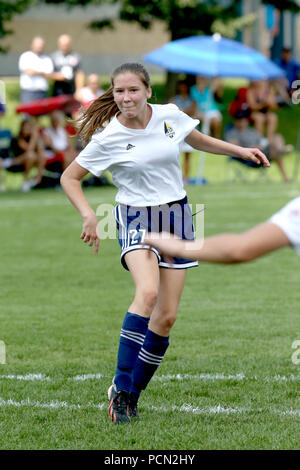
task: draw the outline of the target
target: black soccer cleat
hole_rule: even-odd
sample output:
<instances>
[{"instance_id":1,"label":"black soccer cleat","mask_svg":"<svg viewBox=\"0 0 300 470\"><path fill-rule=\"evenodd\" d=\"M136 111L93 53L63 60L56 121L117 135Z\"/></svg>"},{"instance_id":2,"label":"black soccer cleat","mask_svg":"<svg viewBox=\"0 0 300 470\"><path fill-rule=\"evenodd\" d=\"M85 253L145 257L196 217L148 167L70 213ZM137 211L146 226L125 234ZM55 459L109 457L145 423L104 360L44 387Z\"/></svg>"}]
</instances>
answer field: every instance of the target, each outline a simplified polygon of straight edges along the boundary
<instances>
[{"instance_id":1,"label":"black soccer cleat","mask_svg":"<svg viewBox=\"0 0 300 470\"><path fill-rule=\"evenodd\" d=\"M136 399L135 400L131 394L129 396L129 412L130 418L139 418L140 416L139 414L137 405L138 401Z\"/></svg>"},{"instance_id":2,"label":"black soccer cleat","mask_svg":"<svg viewBox=\"0 0 300 470\"><path fill-rule=\"evenodd\" d=\"M125 391L121 391L117 392L114 383L108 390L109 404L108 413L112 421L117 424L130 423L129 406L129 394Z\"/></svg>"}]
</instances>

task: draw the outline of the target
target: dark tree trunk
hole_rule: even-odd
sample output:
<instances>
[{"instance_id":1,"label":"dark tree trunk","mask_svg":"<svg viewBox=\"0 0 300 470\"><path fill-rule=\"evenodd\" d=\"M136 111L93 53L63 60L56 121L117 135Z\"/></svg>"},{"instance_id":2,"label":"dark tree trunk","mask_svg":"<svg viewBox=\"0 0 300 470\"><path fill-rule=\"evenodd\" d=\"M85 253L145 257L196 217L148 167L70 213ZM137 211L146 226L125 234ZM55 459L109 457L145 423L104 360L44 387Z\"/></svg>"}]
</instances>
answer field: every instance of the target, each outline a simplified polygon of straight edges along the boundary
<instances>
[{"instance_id":1,"label":"dark tree trunk","mask_svg":"<svg viewBox=\"0 0 300 470\"><path fill-rule=\"evenodd\" d=\"M175 73L168 71L166 73L166 81L164 93L164 97L166 102L170 100L176 93L176 86L178 78L178 73Z\"/></svg>"}]
</instances>

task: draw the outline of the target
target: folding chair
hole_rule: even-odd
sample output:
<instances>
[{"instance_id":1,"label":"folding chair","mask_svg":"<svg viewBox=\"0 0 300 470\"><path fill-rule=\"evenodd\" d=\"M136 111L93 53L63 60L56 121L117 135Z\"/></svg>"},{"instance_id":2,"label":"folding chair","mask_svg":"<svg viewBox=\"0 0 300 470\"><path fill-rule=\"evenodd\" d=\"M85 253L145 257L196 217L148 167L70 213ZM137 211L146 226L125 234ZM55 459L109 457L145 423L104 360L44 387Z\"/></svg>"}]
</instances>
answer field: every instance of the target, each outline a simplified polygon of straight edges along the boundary
<instances>
[{"instance_id":1,"label":"folding chair","mask_svg":"<svg viewBox=\"0 0 300 470\"><path fill-rule=\"evenodd\" d=\"M246 183L253 182L266 182L270 181L266 168L262 165L258 165L251 161L246 161L240 158L234 157L227 157L225 164L225 173L228 174L229 172L229 178L225 179L226 181L231 183L236 182L242 182Z\"/></svg>"},{"instance_id":2,"label":"folding chair","mask_svg":"<svg viewBox=\"0 0 300 470\"><path fill-rule=\"evenodd\" d=\"M251 161L246 161L240 158L230 156L225 159L225 176L224 180L231 183L236 182L242 182L246 183L251 182L257 182L261 181L265 182L269 181L268 174L265 167L262 164L258 165ZM226 125L226 133L234 126L231 124ZM229 178L225 177L229 174Z\"/></svg>"}]
</instances>

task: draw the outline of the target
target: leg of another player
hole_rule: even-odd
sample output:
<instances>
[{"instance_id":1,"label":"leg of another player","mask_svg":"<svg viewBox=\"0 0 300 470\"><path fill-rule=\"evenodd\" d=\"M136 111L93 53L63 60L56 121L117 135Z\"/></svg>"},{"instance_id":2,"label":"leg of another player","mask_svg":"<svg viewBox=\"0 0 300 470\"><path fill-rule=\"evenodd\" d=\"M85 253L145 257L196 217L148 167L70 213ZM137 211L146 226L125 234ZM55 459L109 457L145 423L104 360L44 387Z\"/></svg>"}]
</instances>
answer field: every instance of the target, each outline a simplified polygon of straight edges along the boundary
<instances>
[{"instance_id":1,"label":"leg of another player","mask_svg":"<svg viewBox=\"0 0 300 470\"><path fill-rule=\"evenodd\" d=\"M241 234L235 236L235 238L230 245L230 250L228 256L228 262L232 262L234 263L251 261L290 244L290 242L288 238L281 228L270 222L265 222L258 225Z\"/></svg>"},{"instance_id":2,"label":"leg of another player","mask_svg":"<svg viewBox=\"0 0 300 470\"><path fill-rule=\"evenodd\" d=\"M245 262L253 260L285 246L289 246L290 242L287 236L280 227L270 222L265 222L254 227L243 233L239 234L232 233L230 234L224 233L208 237L203 241L187 242L161 235L158 239L155 235L149 235L145 240L146 244L157 247L161 253L170 256L179 256L193 260L198 259L199 261L229 264Z\"/></svg>"}]
</instances>

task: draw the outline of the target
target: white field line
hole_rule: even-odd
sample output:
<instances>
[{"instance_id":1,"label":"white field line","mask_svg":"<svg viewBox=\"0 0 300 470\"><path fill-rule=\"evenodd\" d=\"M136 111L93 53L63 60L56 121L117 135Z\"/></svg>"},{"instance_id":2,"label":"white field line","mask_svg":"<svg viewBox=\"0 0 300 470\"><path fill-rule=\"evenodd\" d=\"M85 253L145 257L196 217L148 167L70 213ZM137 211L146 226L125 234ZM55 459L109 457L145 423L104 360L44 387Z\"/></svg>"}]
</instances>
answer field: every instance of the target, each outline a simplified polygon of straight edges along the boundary
<instances>
[{"instance_id":1,"label":"white field line","mask_svg":"<svg viewBox=\"0 0 300 470\"><path fill-rule=\"evenodd\" d=\"M66 198L50 198L52 197L46 199L30 200L26 198L18 200L2 200L0 204L0 210L3 208L37 207L48 206L64 206L70 204ZM281 197L285 194L290 197L295 197L299 196L299 190L293 189L286 192L271 191L263 192L246 192L235 193L234 196L235 198L244 199L259 199L267 197ZM234 198L230 192L222 194L222 198L218 195L214 194L206 194L204 204L208 200L218 200L221 204L223 200ZM107 200L99 195L99 197L88 197L88 201L93 204L109 203L113 203L112 199ZM203 199L201 202L203 203Z\"/></svg>"},{"instance_id":2,"label":"white field line","mask_svg":"<svg viewBox=\"0 0 300 470\"><path fill-rule=\"evenodd\" d=\"M93 408L102 409L108 405L106 403L96 404L89 403L87 404L71 404L64 401L52 401L48 403L42 403L38 401L32 400L29 398L20 401L16 401L12 399L5 400L0 397L0 407L27 407L40 408L59 409L63 408L68 409L80 409Z\"/></svg>"},{"instance_id":3,"label":"white field line","mask_svg":"<svg viewBox=\"0 0 300 470\"><path fill-rule=\"evenodd\" d=\"M224 373L211 374L205 374L192 375L188 374L170 374L158 376L158 375L153 377L153 380L155 380L163 382L175 380L179 381L190 380L208 381L221 380L237 380L239 381L247 379L246 378L245 374L227 375L222 374Z\"/></svg>"},{"instance_id":4,"label":"white field line","mask_svg":"<svg viewBox=\"0 0 300 470\"><path fill-rule=\"evenodd\" d=\"M37 373L39 374L28 373L30 374L22 375L0 375L0 380L4 379L9 380L31 381L51 381L51 378L43 374Z\"/></svg>"},{"instance_id":5,"label":"white field line","mask_svg":"<svg viewBox=\"0 0 300 470\"><path fill-rule=\"evenodd\" d=\"M189 381L187 380L196 381L256 381L265 383L280 382L296 382L300 381L300 375L294 375L292 374L288 376L276 375L272 377L249 376L249 377L242 373L225 375L224 373L209 374L208 373L194 375L190 374L176 374L158 375L154 376L152 380L161 382L178 381ZM45 382L55 381L55 379L40 373L30 373L23 375L0 375L0 380L40 381L47 381ZM99 373L93 374L90 373L66 378L69 381L82 382L92 380L99 380L112 377L110 376Z\"/></svg>"},{"instance_id":6,"label":"white field line","mask_svg":"<svg viewBox=\"0 0 300 470\"><path fill-rule=\"evenodd\" d=\"M51 198L35 200L28 200L24 199L16 200L2 200L0 203L0 209L10 208L35 207L58 206L65 206L70 205L69 201L65 198ZM107 200L99 196L99 198L88 198L89 203L93 204L110 203L115 203L112 199Z\"/></svg>"},{"instance_id":7,"label":"white field line","mask_svg":"<svg viewBox=\"0 0 300 470\"><path fill-rule=\"evenodd\" d=\"M68 380L79 381L96 380L97 380L101 379L105 377L103 374L99 373L95 374L91 374L77 375L73 377L68 378Z\"/></svg>"},{"instance_id":8,"label":"white field line","mask_svg":"<svg viewBox=\"0 0 300 470\"><path fill-rule=\"evenodd\" d=\"M164 382L173 380L181 381L185 380L212 381L222 380L243 381L249 381L274 382L291 382L300 381L300 375L296 376L292 374L288 376L284 376L276 375L272 377L268 377L250 376L248 377L241 373L233 375L226 375L222 373L212 374L207 373L205 374L192 375L188 374L178 374L170 375L172 374L158 376L154 376L153 380Z\"/></svg>"},{"instance_id":9,"label":"white field line","mask_svg":"<svg viewBox=\"0 0 300 470\"><path fill-rule=\"evenodd\" d=\"M300 419L300 410L295 409L283 410L274 409L250 408L236 407L216 405L216 406L200 408L191 404L184 404L180 406L175 405L168 407L161 406L161 407L143 405L145 408L152 411L167 413L173 412L188 413L199 415L216 415L220 414L224 415L243 414L248 413L255 414L259 414L265 411L277 415L299 417ZM102 410L107 408L107 402L97 404L93 403L81 404L72 404L65 401L51 401L47 403L43 403L27 398L21 401L10 399L5 400L0 397L0 407L6 408L9 407L22 408L26 407L57 410L62 409L78 410L85 409L95 409Z\"/></svg>"}]
</instances>

